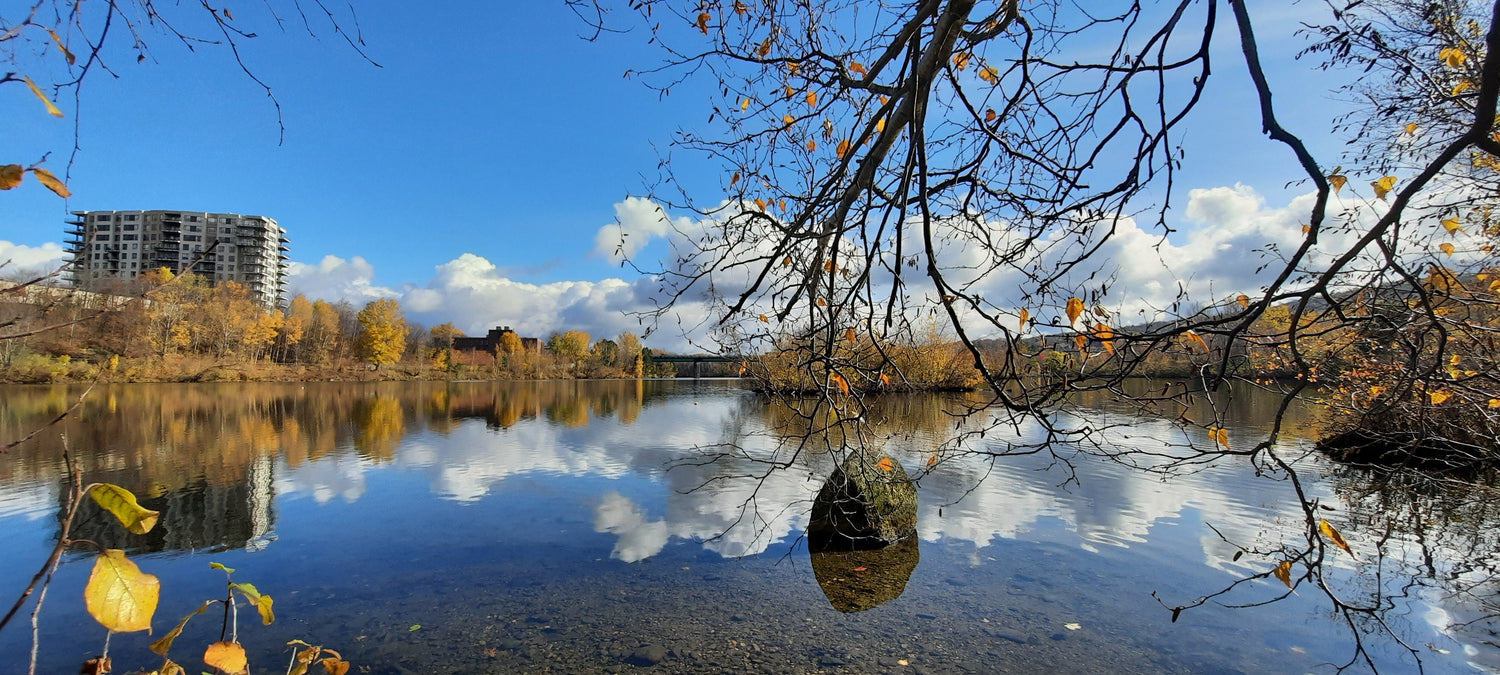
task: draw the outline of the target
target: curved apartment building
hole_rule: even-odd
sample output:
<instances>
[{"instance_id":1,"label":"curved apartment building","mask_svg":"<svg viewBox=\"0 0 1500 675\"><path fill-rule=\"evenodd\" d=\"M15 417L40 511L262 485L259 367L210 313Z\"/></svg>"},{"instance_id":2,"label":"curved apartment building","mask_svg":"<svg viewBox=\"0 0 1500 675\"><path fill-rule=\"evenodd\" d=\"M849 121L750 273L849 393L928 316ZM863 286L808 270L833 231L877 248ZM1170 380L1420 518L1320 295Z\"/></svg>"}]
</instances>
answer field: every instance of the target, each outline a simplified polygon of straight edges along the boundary
<instances>
[{"instance_id":1,"label":"curved apartment building","mask_svg":"<svg viewBox=\"0 0 1500 675\"><path fill-rule=\"evenodd\" d=\"M103 293L124 286L144 272L164 267L176 274L192 272L215 284L231 281L245 285L264 306L280 307L287 273L289 241L284 230L270 217L237 214L158 210L74 211L68 225L66 245L72 257L69 274L75 287Z\"/></svg>"}]
</instances>

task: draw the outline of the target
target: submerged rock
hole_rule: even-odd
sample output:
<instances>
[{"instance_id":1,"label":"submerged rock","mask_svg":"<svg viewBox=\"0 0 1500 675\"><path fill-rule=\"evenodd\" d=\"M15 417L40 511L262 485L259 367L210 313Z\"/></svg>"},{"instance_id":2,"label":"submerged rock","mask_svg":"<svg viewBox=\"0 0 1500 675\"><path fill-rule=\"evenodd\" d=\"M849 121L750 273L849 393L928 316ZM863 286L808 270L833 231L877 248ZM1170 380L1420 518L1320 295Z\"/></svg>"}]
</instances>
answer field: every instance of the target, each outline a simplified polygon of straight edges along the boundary
<instances>
[{"instance_id":1,"label":"submerged rock","mask_svg":"<svg viewBox=\"0 0 1500 675\"><path fill-rule=\"evenodd\" d=\"M901 596L920 559L917 536L908 538L880 550L836 551L811 552L811 564L816 578L825 596L836 610L845 613L865 611Z\"/></svg>"},{"instance_id":2,"label":"submerged rock","mask_svg":"<svg viewBox=\"0 0 1500 675\"><path fill-rule=\"evenodd\" d=\"M847 613L867 610L901 596L919 560L918 540L916 536L917 493L914 485L899 463L887 454L860 450L852 454L826 481L815 500L808 530L808 544L814 574L825 595L835 609Z\"/></svg>"}]
</instances>

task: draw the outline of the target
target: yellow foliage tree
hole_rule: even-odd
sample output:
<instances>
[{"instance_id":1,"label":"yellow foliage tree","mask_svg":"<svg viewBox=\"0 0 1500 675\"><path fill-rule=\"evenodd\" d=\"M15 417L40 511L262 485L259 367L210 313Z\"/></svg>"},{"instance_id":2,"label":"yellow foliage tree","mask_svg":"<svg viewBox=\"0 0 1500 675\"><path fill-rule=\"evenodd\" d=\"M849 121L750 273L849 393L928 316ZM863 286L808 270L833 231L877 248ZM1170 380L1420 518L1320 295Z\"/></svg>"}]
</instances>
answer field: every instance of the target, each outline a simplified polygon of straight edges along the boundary
<instances>
[{"instance_id":1,"label":"yellow foliage tree","mask_svg":"<svg viewBox=\"0 0 1500 675\"><path fill-rule=\"evenodd\" d=\"M356 340L356 353L357 357L378 367L395 363L400 359L405 347L407 327L399 304L393 299L380 299L368 303L359 313L357 318L360 328L360 333Z\"/></svg>"}]
</instances>

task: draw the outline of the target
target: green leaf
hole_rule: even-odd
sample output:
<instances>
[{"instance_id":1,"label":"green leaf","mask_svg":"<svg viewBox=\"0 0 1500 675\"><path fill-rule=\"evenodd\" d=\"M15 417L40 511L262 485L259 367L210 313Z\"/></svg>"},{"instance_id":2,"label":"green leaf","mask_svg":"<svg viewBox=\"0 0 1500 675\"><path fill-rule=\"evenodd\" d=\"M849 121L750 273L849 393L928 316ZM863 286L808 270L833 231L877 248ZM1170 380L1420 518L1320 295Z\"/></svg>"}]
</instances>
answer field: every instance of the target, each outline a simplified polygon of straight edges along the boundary
<instances>
[{"instance_id":1,"label":"green leaf","mask_svg":"<svg viewBox=\"0 0 1500 675\"><path fill-rule=\"evenodd\" d=\"M230 568L220 563L215 562L211 562L209 566L213 569L218 569L224 571L228 574L231 574L235 572L235 568Z\"/></svg>"}]
</instances>

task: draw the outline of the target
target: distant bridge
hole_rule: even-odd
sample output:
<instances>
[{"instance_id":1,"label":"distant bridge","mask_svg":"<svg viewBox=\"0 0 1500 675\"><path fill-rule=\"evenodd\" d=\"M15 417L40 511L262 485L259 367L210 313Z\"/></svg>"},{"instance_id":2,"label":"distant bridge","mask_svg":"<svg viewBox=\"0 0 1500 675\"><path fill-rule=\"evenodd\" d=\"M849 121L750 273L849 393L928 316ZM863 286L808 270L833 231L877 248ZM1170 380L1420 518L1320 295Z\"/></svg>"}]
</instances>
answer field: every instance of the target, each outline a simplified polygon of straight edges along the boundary
<instances>
[{"instance_id":1,"label":"distant bridge","mask_svg":"<svg viewBox=\"0 0 1500 675\"><path fill-rule=\"evenodd\" d=\"M744 357L734 356L697 355L679 356L672 356L651 354L651 359L655 362L682 363L692 363L692 378L696 379L700 377L700 363L737 363L745 361Z\"/></svg>"}]
</instances>

